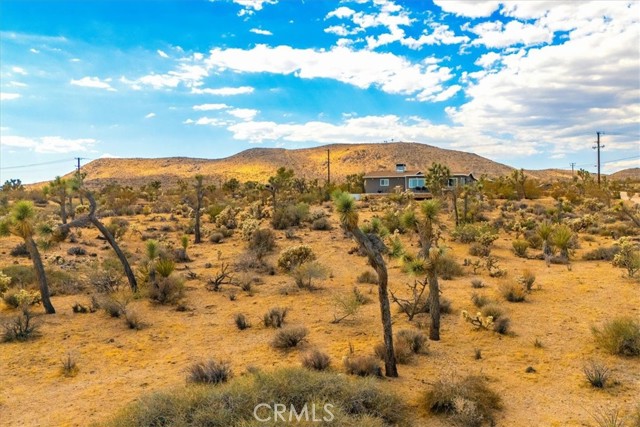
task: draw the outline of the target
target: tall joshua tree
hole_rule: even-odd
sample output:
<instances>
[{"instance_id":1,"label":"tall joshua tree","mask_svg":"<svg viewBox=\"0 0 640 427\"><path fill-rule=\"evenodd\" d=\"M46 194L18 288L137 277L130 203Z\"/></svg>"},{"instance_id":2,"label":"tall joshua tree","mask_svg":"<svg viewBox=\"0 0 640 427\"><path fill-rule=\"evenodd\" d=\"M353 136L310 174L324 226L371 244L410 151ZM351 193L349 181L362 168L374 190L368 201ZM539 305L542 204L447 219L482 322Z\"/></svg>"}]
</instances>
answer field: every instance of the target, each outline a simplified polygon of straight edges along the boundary
<instances>
[{"instance_id":1,"label":"tall joshua tree","mask_svg":"<svg viewBox=\"0 0 640 427\"><path fill-rule=\"evenodd\" d=\"M358 227L358 216L355 205L355 200L348 193L340 192L336 192L333 196L336 209L339 213L341 223L344 229L350 232L356 242L367 255L369 264L376 270L378 277L378 290L380 306L384 337L385 353L384 357L385 367L385 375L389 377L397 377L398 375L393 345L393 341L392 326L388 293L388 274L385 261L382 255L385 249L384 245L376 235L371 234L367 235Z\"/></svg>"},{"instance_id":2,"label":"tall joshua tree","mask_svg":"<svg viewBox=\"0 0 640 427\"><path fill-rule=\"evenodd\" d=\"M44 190L45 194L49 196L52 200L60 206L60 216L63 224L67 224L67 198L70 192L70 186L67 180L58 176L46 186L45 186Z\"/></svg>"},{"instance_id":3,"label":"tall joshua tree","mask_svg":"<svg viewBox=\"0 0 640 427\"><path fill-rule=\"evenodd\" d=\"M14 205L10 213L0 221L0 236L14 235L23 239L31 258L39 285L42 302L47 314L54 314L55 310L50 300L50 295L44 268L40 254L36 243L34 239L35 229L35 210L31 201L18 201Z\"/></svg>"},{"instance_id":4,"label":"tall joshua tree","mask_svg":"<svg viewBox=\"0 0 640 427\"><path fill-rule=\"evenodd\" d=\"M203 175L196 175L195 178L196 182L194 186L196 194L195 207L194 206L195 216L195 227L194 225L195 243L197 244L201 243L201 229L200 225L201 213L203 202L204 196L203 179Z\"/></svg>"},{"instance_id":5,"label":"tall joshua tree","mask_svg":"<svg viewBox=\"0 0 640 427\"><path fill-rule=\"evenodd\" d=\"M418 257L426 261L424 269L429 287L429 308L431 320L429 334L430 340L440 340L440 313L439 284L437 275L438 267L441 261L442 250L436 246L437 240L437 234L435 228L441 208L440 202L436 199L423 201L420 205L420 214L416 215L406 216L406 227L414 230L418 235L420 240L421 248Z\"/></svg>"}]
</instances>

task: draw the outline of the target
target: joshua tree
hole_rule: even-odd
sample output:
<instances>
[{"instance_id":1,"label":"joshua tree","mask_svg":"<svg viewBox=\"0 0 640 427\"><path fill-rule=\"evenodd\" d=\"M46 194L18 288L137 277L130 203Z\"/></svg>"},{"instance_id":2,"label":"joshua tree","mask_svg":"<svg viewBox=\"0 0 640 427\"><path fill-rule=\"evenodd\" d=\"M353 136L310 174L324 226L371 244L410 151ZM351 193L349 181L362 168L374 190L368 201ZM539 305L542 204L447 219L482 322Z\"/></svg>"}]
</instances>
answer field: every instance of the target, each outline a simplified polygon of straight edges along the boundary
<instances>
[{"instance_id":1,"label":"joshua tree","mask_svg":"<svg viewBox=\"0 0 640 427\"><path fill-rule=\"evenodd\" d=\"M127 277L131 288L133 292L137 292L137 281L128 261L122 250L121 250L114 237L105 225L100 221L96 215L96 211L97 205L94 197L92 193L86 189L82 189L81 192L87 199L90 205L90 210L88 214L71 222L62 225L58 227L58 232L62 239L68 235L70 228L84 226L88 223L93 224L101 233L113 249L120 261Z\"/></svg>"},{"instance_id":2,"label":"joshua tree","mask_svg":"<svg viewBox=\"0 0 640 427\"><path fill-rule=\"evenodd\" d=\"M366 254L370 265L376 270L378 278L378 291L384 335L385 355L384 354L385 368L385 375L389 377L397 377L398 375L393 345L393 337L389 298L388 295L388 274L385 261L382 255L385 249L385 247L381 240L374 234L365 234L358 226L358 216L355 205L355 201L348 193L340 192L336 192L333 196L335 205L340 217L341 223L344 229L351 233L354 239Z\"/></svg>"},{"instance_id":3,"label":"joshua tree","mask_svg":"<svg viewBox=\"0 0 640 427\"><path fill-rule=\"evenodd\" d=\"M47 314L54 314L55 310L50 300L50 296L44 268L38 248L34 239L35 229L35 210L31 201L18 201L14 205L9 215L8 215L0 221L0 235L4 236L9 235L14 235L23 239L31 258L39 285L43 305Z\"/></svg>"},{"instance_id":4,"label":"joshua tree","mask_svg":"<svg viewBox=\"0 0 640 427\"><path fill-rule=\"evenodd\" d=\"M514 170L509 177L510 181L514 187L518 195L522 199L526 199L526 190L525 183L528 177L524 173L523 169L518 170Z\"/></svg>"},{"instance_id":5,"label":"joshua tree","mask_svg":"<svg viewBox=\"0 0 640 427\"><path fill-rule=\"evenodd\" d=\"M67 224L67 209L66 211L67 198L70 192L70 186L67 180L58 176L46 186L45 185L44 190L45 194L49 196L52 200L60 206L60 216L63 224Z\"/></svg>"},{"instance_id":6,"label":"joshua tree","mask_svg":"<svg viewBox=\"0 0 640 427\"><path fill-rule=\"evenodd\" d=\"M431 340L440 340L440 313L439 286L437 274L438 266L441 262L442 250L436 246L438 237L435 228L441 208L439 200L426 200L420 204L420 215L406 216L406 222L405 226L412 229L418 233L421 245L421 249L418 256L425 260L424 268L426 275L426 280L429 286L429 302L431 322L430 327L429 336Z\"/></svg>"},{"instance_id":7,"label":"joshua tree","mask_svg":"<svg viewBox=\"0 0 640 427\"><path fill-rule=\"evenodd\" d=\"M560 256L565 262L569 262L569 250L571 246L574 235L572 231L568 226L564 225L558 225L553 231L551 238L553 242L554 246L558 248L560 252Z\"/></svg>"},{"instance_id":8,"label":"joshua tree","mask_svg":"<svg viewBox=\"0 0 640 427\"><path fill-rule=\"evenodd\" d=\"M266 187L271 194L274 213L277 208L277 197L279 193L286 189L290 187L294 172L292 169L287 169L284 167L280 167L277 171L275 176L273 176L268 179L268 183Z\"/></svg>"},{"instance_id":9,"label":"joshua tree","mask_svg":"<svg viewBox=\"0 0 640 427\"><path fill-rule=\"evenodd\" d=\"M553 231L553 227L550 222L544 221L538 225L537 232L538 236L542 239L542 245L543 253L545 258L550 258L553 254L551 243L551 235Z\"/></svg>"},{"instance_id":10,"label":"joshua tree","mask_svg":"<svg viewBox=\"0 0 640 427\"><path fill-rule=\"evenodd\" d=\"M437 163L433 163L431 167L428 170L425 179L427 186L432 194L435 196L442 196L443 190L447 185L448 180L450 176L450 172L449 168L441 164Z\"/></svg>"},{"instance_id":11,"label":"joshua tree","mask_svg":"<svg viewBox=\"0 0 640 427\"><path fill-rule=\"evenodd\" d=\"M195 243L197 244L201 243L201 234L200 223L201 213L203 202L204 196L203 179L203 175L196 175L195 178L196 182L194 186L196 193L195 216L195 225L194 229L195 239Z\"/></svg>"}]
</instances>

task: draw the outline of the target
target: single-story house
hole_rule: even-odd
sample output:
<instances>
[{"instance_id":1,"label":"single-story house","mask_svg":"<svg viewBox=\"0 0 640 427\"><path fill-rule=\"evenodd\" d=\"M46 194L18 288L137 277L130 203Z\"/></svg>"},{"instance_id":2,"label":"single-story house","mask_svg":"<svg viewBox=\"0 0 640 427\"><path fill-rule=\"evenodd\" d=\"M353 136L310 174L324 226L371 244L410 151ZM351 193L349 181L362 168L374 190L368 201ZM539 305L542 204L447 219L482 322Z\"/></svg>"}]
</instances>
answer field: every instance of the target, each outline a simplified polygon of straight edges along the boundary
<instances>
[{"instance_id":1,"label":"single-story house","mask_svg":"<svg viewBox=\"0 0 640 427\"><path fill-rule=\"evenodd\" d=\"M364 183L365 193L393 193L398 186L403 191L408 189L415 193L428 193L429 191L425 183L425 173L420 170L407 170L405 164L396 164L395 171L378 171L365 174L364 179ZM447 185L449 188L467 184L477 181L471 173L451 173Z\"/></svg>"}]
</instances>

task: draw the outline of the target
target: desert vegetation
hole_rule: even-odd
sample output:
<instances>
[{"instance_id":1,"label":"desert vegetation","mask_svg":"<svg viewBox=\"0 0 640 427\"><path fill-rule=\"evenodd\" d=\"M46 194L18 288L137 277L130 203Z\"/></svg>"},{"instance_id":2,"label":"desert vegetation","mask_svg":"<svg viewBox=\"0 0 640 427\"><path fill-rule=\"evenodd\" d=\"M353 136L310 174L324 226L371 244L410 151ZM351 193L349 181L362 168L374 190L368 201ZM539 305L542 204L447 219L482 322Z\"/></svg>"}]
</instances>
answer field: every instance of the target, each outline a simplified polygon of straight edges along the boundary
<instances>
[{"instance_id":1,"label":"desert vegetation","mask_svg":"<svg viewBox=\"0 0 640 427\"><path fill-rule=\"evenodd\" d=\"M33 424L46 415L56 425L84 425L88 420L110 425L254 425L253 409L259 402L280 402L299 411L305 402L333 403L336 425L524 425L595 425L593 415L616 409L619 418L631 422L637 407L640 334L637 311L640 304L638 206L616 200L617 190L638 191L637 182L596 182L582 171L572 180L544 185L523 170L454 190L446 188L448 168L436 163L426 170L435 198L418 202L409 192L356 199L349 193L361 186L361 176L329 184L297 176L292 169L278 168L264 183L231 179L214 183L202 174L167 185L153 180L138 188L114 183L88 188L87 177L57 178L41 189L6 184L0 193L0 326L0 384L0 409L10 422ZM532 414L522 395L542 409Z\"/></svg>"}]
</instances>

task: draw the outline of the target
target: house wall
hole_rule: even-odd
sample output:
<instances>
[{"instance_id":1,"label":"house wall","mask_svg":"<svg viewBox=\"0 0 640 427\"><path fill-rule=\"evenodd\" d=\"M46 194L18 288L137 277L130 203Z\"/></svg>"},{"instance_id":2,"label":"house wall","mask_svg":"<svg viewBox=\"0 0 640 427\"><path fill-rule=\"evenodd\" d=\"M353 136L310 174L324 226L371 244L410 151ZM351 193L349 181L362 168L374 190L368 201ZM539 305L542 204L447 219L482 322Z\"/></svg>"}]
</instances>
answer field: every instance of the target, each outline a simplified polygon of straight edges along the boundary
<instances>
[{"instance_id":1,"label":"house wall","mask_svg":"<svg viewBox=\"0 0 640 427\"><path fill-rule=\"evenodd\" d=\"M389 177L389 187L382 187L379 185L382 178L365 178L365 193L392 193L395 187L400 185L403 190L405 187L405 177Z\"/></svg>"}]
</instances>

